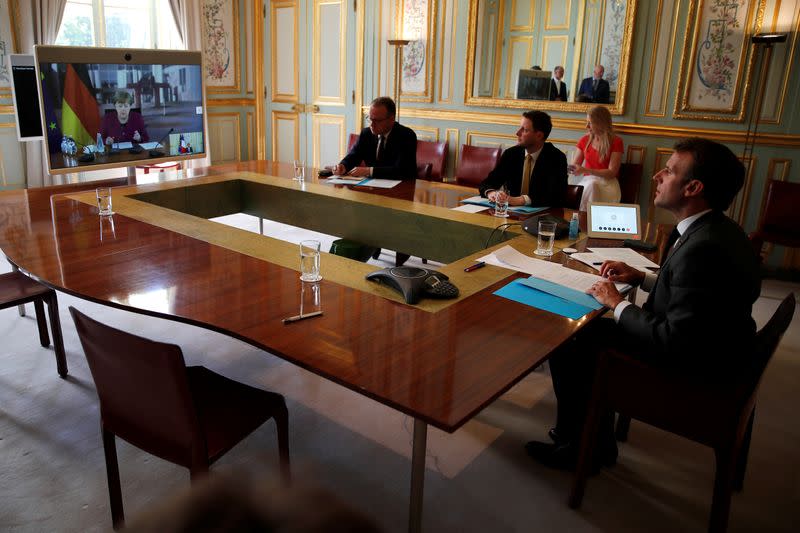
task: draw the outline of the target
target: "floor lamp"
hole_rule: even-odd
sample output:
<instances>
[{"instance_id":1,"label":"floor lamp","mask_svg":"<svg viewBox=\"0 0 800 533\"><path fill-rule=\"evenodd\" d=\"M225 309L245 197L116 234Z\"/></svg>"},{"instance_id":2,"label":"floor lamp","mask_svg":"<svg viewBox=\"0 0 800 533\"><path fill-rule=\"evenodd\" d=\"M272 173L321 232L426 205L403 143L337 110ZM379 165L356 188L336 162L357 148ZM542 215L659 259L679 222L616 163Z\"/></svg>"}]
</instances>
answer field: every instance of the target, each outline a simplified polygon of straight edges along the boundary
<instances>
[{"instance_id":1,"label":"floor lamp","mask_svg":"<svg viewBox=\"0 0 800 533\"><path fill-rule=\"evenodd\" d=\"M760 33L752 35L751 40L754 47L755 61L757 67L758 84L755 96L754 108L749 118L745 140L743 158L749 167L751 163L757 133L770 66L773 44L786 42L787 33Z\"/></svg>"},{"instance_id":2,"label":"floor lamp","mask_svg":"<svg viewBox=\"0 0 800 533\"><path fill-rule=\"evenodd\" d=\"M402 51L403 47L409 44L410 40L398 39L389 39L388 41L389 45L395 47L394 56L394 72L393 95L396 107L395 117L399 119L400 98L402 79Z\"/></svg>"}]
</instances>

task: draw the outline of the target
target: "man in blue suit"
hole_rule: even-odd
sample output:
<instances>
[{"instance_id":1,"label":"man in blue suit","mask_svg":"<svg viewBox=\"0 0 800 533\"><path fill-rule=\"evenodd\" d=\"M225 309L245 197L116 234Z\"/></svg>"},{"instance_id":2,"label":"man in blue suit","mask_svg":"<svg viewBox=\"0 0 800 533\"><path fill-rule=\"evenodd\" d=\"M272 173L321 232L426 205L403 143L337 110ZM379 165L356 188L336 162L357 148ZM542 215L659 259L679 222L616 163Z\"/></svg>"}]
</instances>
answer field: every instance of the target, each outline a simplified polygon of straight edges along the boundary
<instances>
[{"instance_id":1,"label":"man in blue suit","mask_svg":"<svg viewBox=\"0 0 800 533\"><path fill-rule=\"evenodd\" d=\"M578 95L584 94L589 96L594 103L609 103L610 99L610 87L608 82L603 79L604 69L603 65L595 65L593 73L593 77L588 77L582 80L578 93Z\"/></svg>"}]
</instances>

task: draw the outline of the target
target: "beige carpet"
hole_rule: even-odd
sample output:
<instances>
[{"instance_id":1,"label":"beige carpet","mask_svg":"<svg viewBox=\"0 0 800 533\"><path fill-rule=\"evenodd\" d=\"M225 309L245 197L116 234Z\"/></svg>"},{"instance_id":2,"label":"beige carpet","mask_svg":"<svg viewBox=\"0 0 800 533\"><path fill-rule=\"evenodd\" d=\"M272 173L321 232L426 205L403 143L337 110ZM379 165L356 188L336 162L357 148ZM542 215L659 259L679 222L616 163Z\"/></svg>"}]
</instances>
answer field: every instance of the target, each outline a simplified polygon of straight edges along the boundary
<instances>
[{"instance_id":1,"label":"beige carpet","mask_svg":"<svg viewBox=\"0 0 800 533\"><path fill-rule=\"evenodd\" d=\"M66 307L72 305L113 326L182 345L189 364L203 364L227 376L285 394L290 412L291 449L295 477L324 486L375 518L389 532L406 530L412 419L243 343L201 329L115 310L59 294L70 376L66 381L57 378L52 350L39 347L32 305L23 319L11 308L0 313L0 531L102 531L111 527L95 391ZM553 419L554 399L546 370L534 372L455 434L429 430L423 527L425 531L705 531L713 478L713 453L708 449L634 421L628 443L621 446L620 463L590 480L582 509L575 513L564 504L571 476L545 469L529 461L521 446L532 438L543 439ZM800 417L800 319L796 318L765 375L759 402L745 491L734 496L730 531L790 531L800 515ZM188 485L187 472L118 441L124 500L129 517ZM277 456L274 427L268 422L213 468L273 480ZM799 286L767 281L754 313L761 325L789 290L799 291ZM289 230L272 228L289 240L300 239ZM227 222L245 226L256 224L253 220L235 219ZM379 261L388 262L392 257L386 252Z\"/></svg>"}]
</instances>

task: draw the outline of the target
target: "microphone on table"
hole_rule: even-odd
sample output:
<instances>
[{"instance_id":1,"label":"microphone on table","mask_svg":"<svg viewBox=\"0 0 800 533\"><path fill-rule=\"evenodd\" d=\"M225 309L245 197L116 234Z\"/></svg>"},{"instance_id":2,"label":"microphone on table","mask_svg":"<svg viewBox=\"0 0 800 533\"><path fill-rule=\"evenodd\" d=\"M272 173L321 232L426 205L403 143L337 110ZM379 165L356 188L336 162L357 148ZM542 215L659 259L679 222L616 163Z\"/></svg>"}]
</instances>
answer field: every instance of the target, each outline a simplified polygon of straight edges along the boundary
<instances>
[{"instance_id":1,"label":"microphone on table","mask_svg":"<svg viewBox=\"0 0 800 533\"><path fill-rule=\"evenodd\" d=\"M95 153L90 151L91 152L85 152L77 158L78 162L86 163L87 162L93 162L96 158ZM72 139L74 143L78 145L82 148L86 148L88 146L74 139Z\"/></svg>"},{"instance_id":2,"label":"microphone on table","mask_svg":"<svg viewBox=\"0 0 800 533\"><path fill-rule=\"evenodd\" d=\"M163 143L166 139L174 130L174 128L170 128L170 129L157 143L155 148L149 151L150 157L161 157L165 155L164 152L160 151L157 147Z\"/></svg>"}]
</instances>

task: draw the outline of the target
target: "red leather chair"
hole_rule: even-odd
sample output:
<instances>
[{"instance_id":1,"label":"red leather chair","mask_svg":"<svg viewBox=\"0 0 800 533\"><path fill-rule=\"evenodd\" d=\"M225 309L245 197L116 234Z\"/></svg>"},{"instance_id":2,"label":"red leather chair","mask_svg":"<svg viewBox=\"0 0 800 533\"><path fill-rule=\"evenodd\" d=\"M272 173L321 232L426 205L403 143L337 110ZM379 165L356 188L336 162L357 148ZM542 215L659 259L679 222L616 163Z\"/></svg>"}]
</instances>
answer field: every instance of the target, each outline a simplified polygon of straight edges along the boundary
<instances>
[{"instance_id":1,"label":"red leather chair","mask_svg":"<svg viewBox=\"0 0 800 533\"><path fill-rule=\"evenodd\" d=\"M798 206L800 206L800 183L793 183L775 180L769 180L765 202L756 231L750 234L750 239L756 251L760 255L765 241L789 247L800 248L800 216L798 216Z\"/></svg>"},{"instance_id":2,"label":"red leather chair","mask_svg":"<svg viewBox=\"0 0 800 533\"><path fill-rule=\"evenodd\" d=\"M58 374L64 379L67 375L68 371L58 310L57 296L54 290L35 281L16 270L11 272L0 275L0 309L21 306L19 315L24 316L24 303L33 302L37 321L40 342L43 347L48 347L50 343L43 303L47 304L52 334Z\"/></svg>"},{"instance_id":3,"label":"red leather chair","mask_svg":"<svg viewBox=\"0 0 800 533\"><path fill-rule=\"evenodd\" d=\"M456 183L460 185L471 186L477 188L483 180L487 177L488 173L496 167L500 159L502 151L500 147L493 148L489 147L480 147L465 144L461 146L458 165L456 171Z\"/></svg>"},{"instance_id":4,"label":"red leather chair","mask_svg":"<svg viewBox=\"0 0 800 533\"><path fill-rule=\"evenodd\" d=\"M100 403L101 426L107 473L113 527L117 529L125 523L115 441L116 436L160 458L188 468L193 481L206 474L209 466L267 420L274 417L276 423L282 475L285 482L289 479L288 414L283 396L236 382L200 366L186 367L181 349L175 345L153 341L121 331L98 322L69 307L95 383Z\"/></svg>"},{"instance_id":5,"label":"red leather chair","mask_svg":"<svg viewBox=\"0 0 800 533\"><path fill-rule=\"evenodd\" d=\"M354 133L349 134L347 149L348 153L353 147L356 143L359 137L359 135L360 134Z\"/></svg>"},{"instance_id":6,"label":"red leather chair","mask_svg":"<svg viewBox=\"0 0 800 533\"><path fill-rule=\"evenodd\" d=\"M418 166L423 166L430 163L431 169L430 178L421 178L418 175L418 179L426 179L430 181L444 181L446 174L446 164L448 149L448 142L435 142L420 140L417 141L416 159Z\"/></svg>"},{"instance_id":7,"label":"red leather chair","mask_svg":"<svg viewBox=\"0 0 800 533\"><path fill-rule=\"evenodd\" d=\"M724 532L727 527L732 489L742 489L755 412L756 395L762 375L781 338L791 323L795 308L794 294L790 293L783 301L766 325L756 335L756 351L752 356L750 366L740 379L733 383L721 383L688 378L680 373L650 365L628 355L611 350L602 354L599 359L575 476L569 499L569 507L576 508L580 506L590 469L593 452L596 446L598 425L604 412L615 411L713 448L716 459L716 473L709 525L710 532Z\"/></svg>"}]
</instances>

